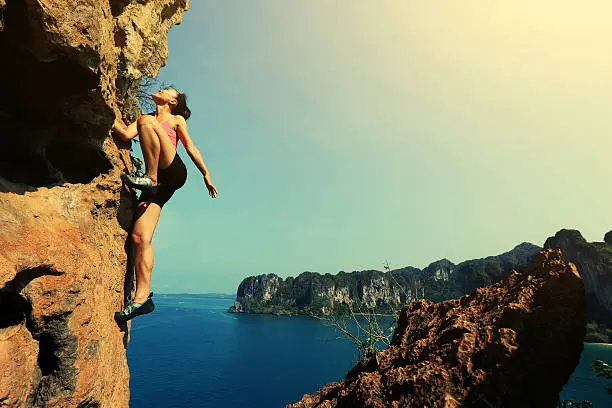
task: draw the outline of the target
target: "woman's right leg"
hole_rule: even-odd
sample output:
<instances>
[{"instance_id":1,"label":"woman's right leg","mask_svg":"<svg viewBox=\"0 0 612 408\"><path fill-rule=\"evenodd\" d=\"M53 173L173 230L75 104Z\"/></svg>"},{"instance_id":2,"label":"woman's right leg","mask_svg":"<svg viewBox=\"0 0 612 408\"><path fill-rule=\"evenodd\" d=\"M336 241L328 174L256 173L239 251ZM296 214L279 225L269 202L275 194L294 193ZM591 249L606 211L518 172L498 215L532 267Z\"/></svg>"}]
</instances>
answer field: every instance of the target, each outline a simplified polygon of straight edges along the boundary
<instances>
[{"instance_id":1,"label":"woman's right leg","mask_svg":"<svg viewBox=\"0 0 612 408\"><path fill-rule=\"evenodd\" d=\"M154 257L152 245L152 238L161 212L161 208L157 203L141 202L138 207L137 212L139 215L134 224L131 235L134 246L134 258L136 274L136 293L133 300L140 303L145 301L148 297L150 293L150 281L153 265Z\"/></svg>"},{"instance_id":2,"label":"woman's right leg","mask_svg":"<svg viewBox=\"0 0 612 408\"><path fill-rule=\"evenodd\" d=\"M176 152L173 145L162 126L157 121L152 115L141 115L137 120L137 126L139 138L148 177L157 185L158 179L158 168L165 169L170 165Z\"/></svg>"}]
</instances>

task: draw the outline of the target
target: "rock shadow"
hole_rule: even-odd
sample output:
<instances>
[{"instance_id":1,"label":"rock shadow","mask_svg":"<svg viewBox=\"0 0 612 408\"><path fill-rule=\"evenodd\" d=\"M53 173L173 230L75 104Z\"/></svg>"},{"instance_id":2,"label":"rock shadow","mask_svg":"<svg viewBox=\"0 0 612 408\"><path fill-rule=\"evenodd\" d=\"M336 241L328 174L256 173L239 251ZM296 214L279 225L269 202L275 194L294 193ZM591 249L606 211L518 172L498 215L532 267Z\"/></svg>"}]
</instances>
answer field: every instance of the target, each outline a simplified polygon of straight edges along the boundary
<instances>
[{"instance_id":1,"label":"rock shadow","mask_svg":"<svg viewBox=\"0 0 612 408\"><path fill-rule=\"evenodd\" d=\"M22 270L10 281L6 282L0 290L0 318L0 330L13 326L24 324L27 329L38 343L37 373L33 376L38 380L27 400L27 406L45 406L48 401L56 397L58 393L70 393L74 391L76 384L76 370L75 365L77 350L77 338L68 327L68 320L71 312L34 318L31 300L23 296L20 292L33 280L42 276L58 276L64 274L47 265Z\"/></svg>"},{"instance_id":2,"label":"rock shadow","mask_svg":"<svg viewBox=\"0 0 612 408\"><path fill-rule=\"evenodd\" d=\"M19 194L43 187L51 187L67 183L88 183L96 177L111 170L112 166L102 147L114 113L104 102L100 94L91 90L99 87L99 78L95 72L82 64L73 56L60 53L50 47L44 49L34 45L41 34L37 25L32 23L28 5L23 2L12 1L4 10L5 28L0 31L0 47L7 62L0 65L0 86L11 98L0 99L0 192L11 192ZM96 52L87 50L92 55L84 55L94 61ZM49 95L53 95L53 100L50 104Z\"/></svg>"},{"instance_id":3,"label":"rock shadow","mask_svg":"<svg viewBox=\"0 0 612 408\"><path fill-rule=\"evenodd\" d=\"M119 209L117 213L117 219L122 229L128 233L124 245L124 250L126 254L126 267L124 275L123 296L122 308L132 300L133 294L135 290L135 273L134 250L131 234L134 222L137 218L137 199L134 191L122 186L120 197ZM123 344L126 349L129 341L129 331L127 322L116 322L123 334Z\"/></svg>"}]
</instances>

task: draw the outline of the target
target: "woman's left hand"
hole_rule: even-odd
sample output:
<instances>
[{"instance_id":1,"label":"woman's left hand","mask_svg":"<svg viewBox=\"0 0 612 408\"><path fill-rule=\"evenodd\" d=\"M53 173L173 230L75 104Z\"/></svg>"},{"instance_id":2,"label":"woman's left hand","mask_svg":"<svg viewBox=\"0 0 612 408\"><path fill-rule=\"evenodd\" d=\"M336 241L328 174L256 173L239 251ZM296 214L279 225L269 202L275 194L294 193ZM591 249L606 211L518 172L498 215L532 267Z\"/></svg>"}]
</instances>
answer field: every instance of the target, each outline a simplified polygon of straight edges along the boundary
<instances>
[{"instance_id":1,"label":"woman's left hand","mask_svg":"<svg viewBox=\"0 0 612 408\"><path fill-rule=\"evenodd\" d=\"M212 183L209 178L205 177L204 176L204 181L211 197L214 198L216 197L218 193L216 188Z\"/></svg>"}]
</instances>

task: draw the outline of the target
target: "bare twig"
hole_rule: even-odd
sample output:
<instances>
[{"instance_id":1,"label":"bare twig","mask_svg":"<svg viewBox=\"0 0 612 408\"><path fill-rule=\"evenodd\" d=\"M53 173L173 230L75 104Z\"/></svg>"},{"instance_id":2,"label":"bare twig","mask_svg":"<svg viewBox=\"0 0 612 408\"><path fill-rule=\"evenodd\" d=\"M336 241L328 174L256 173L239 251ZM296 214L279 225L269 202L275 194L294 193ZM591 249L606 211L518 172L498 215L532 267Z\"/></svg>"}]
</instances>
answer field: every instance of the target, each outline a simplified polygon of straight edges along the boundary
<instances>
[{"instance_id":1,"label":"bare twig","mask_svg":"<svg viewBox=\"0 0 612 408\"><path fill-rule=\"evenodd\" d=\"M155 109L155 103L151 98L152 94L156 92L161 89L165 89L169 87L174 87L173 85L165 81L160 80L156 76L155 78L144 76L141 79L139 88L136 96L138 101L141 108L145 113L149 112L153 112Z\"/></svg>"},{"instance_id":2,"label":"bare twig","mask_svg":"<svg viewBox=\"0 0 612 408\"><path fill-rule=\"evenodd\" d=\"M392 314L376 313L376 306L367 306L364 299L363 305L359 299L355 303L350 299L345 303L348 308L348 322L340 320L338 313L334 313L334 307L330 314L322 317L311 314L313 316L331 326L335 327L341 335L335 339L341 338L348 339L357 345L360 360L377 352L377 345L390 346L391 329L396 326L399 315L399 309L394 309ZM409 297L397 280L393 275L387 262L384 266L387 270L394 284L397 285L407 300ZM383 331L378 316L392 316L393 320ZM354 324L354 329L349 328L348 323Z\"/></svg>"}]
</instances>

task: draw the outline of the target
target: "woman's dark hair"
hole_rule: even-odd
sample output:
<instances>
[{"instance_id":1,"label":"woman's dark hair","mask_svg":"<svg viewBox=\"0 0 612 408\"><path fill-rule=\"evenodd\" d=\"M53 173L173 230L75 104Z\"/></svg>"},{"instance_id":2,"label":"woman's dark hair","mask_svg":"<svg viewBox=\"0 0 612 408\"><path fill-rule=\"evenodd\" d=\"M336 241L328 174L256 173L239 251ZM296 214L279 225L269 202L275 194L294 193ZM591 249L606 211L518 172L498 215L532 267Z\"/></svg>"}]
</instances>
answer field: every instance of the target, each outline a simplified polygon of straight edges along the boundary
<instances>
[{"instance_id":1,"label":"woman's dark hair","mask_svg":"<svg viewBox=\"0 0 612 408\"><path fill-rule=\"evenodd\" d=\"M187 98L185 93L181 93L177 91L178 96L177 99L177 103L172 110L172 114L176 115L180 115L184 117L186 121L190 116L191 114L189 107L188 109L187 105Z\"/></svg>"}]
</instances>

